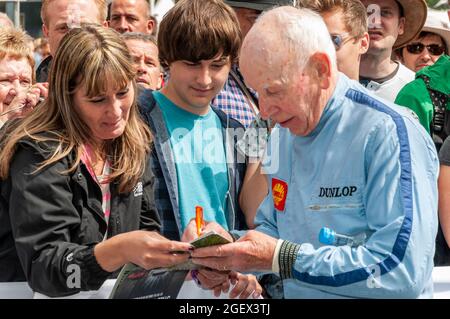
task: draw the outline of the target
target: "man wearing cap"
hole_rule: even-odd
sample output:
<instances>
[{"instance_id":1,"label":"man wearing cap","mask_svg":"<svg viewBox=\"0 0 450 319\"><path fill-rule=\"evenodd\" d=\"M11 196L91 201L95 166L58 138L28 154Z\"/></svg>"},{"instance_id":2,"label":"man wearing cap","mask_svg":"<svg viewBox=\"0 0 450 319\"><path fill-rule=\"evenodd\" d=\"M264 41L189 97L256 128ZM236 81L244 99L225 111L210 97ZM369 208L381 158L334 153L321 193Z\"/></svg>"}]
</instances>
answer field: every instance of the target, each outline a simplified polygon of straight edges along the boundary
<instances>
[{"instance_id":1,"label":"man wearing cap","mask_svg":"<svg viewBox=\"0 0 450 319\"><path fill-rule=\"evenodd\" d=\"M424 24L427 14L427 7L424 0L362 0L361 2L366 6L369 20L369 28L370 44L368 52L362 56L360 71L360 83L377 95L390 101L394 101L399 91L408 83L414 80L414 73L410 70L398 62L392 60L391 56L394 49L402 46L417 36Z\"/></svg>"},{"instance_id":2,"label":"man wearing cap","mask_svg":"<svg viewBox=\"0 0 450 319\"><path fill-rule=\"evenodd\" d=\"M247 128L255 118L255 113L258 107L258 100L255 92L248 88L245 84L239 70L239 67L236 63L232 68L228 79L223 88L212 102L212 105L220 109L238 121ZM233 8L237 16L243 37L245 37L248 32L255 22L258 17L263 11L279 5L288 5L292 4L292 0L263 0L243 1L239 0L231 1L225 0L225 2Z\"/></svg>"}]
</instances>

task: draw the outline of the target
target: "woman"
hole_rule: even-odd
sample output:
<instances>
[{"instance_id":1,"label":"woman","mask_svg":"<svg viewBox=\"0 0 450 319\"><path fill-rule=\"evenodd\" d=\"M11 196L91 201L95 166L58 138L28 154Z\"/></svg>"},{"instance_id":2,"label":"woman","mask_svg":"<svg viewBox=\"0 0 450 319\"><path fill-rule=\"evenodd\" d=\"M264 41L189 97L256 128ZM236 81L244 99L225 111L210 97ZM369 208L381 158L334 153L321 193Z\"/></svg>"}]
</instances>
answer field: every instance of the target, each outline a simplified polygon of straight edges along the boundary
<instances>
[{"instance_id":1,"label":"woman","mask_svg":"<svg viewBox=\"0 0 450 319\"><path fill-rule=\"evenodd\" d=\"M39 102L39 97L47 97L47 88L46 84L38 84L32 85L34 81L34 62L33 53L29 45L32 40L24 31L18 29L8 28L0 29L0 129L5 122L13 118L22 117L26 114Z\"/></svg>"},{"instance_id":2,"label":"woman","mask_svg":"<svg viewBox=\"0 0 450 319\"><path fill-rule=\"evenodd\" d=\"M395 103L399 105L404 106L414 111L423 127L427 130L433 138L438 151L448 135L450 131L450 124L448 115L450 108L450 57L448 56L450 48L450 26L446 16L439 17L429 11L427 21L422 33L419 34L418 38L404 48L400 49L403 53L403 60L406 66L417 72L416 73L415 80L409 83L401 89L396 98ZM409 54L408 50L414 52Z\"/></svg>"},{"instance_id":3,"label":"woman","mask_svg":"<svg viewBox=\"0 0 450 319\"><path fill-rule=\"evenodd\" d=\"M147 164L151 142L151 134L138 116L135 95L136 87L131 59L125 44L114 30L88 25L71 31L64 37L52 64L48 99L21 121L7 126L5 137L1 142L0 165L1 194L0 220L0 281L27 280L33 290L49 296L64 296L87 290L97 290L109 276L125 264L131 262L145 268L164 267L187 261L189 254L175 254L191 250L191 244L169 241L158 234L159 224L153 201L153 176ZM73 269L77 269L81 276L79 285L68 285Z\"/></svg>"},{"instance_id":4,"label":"woman","mask_svg":"<svg viewBox=\"0 0 450 319\"><path fill-rule=\"evenodd\" d=\"M419 35L405 46L395 50L400 61L407 67L416 73L425 67L432 65L444 54L448 55L450 48L450 30L447 21L440 21L438 17L432 16L429 13L425 25Z\"/></svg>"}]
</instances>

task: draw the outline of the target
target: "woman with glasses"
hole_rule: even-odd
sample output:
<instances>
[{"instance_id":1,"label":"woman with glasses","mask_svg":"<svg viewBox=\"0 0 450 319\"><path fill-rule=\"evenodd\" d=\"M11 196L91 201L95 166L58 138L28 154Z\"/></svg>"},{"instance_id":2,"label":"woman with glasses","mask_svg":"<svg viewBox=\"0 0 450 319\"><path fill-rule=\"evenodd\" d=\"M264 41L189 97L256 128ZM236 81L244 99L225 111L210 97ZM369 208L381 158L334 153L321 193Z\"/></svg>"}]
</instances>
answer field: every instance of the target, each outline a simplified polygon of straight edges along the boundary
<instances>
[{"instance_id":1,"label":"woman with glasses","mask_svg":"<svg viewBox=\"0 0 450 319\"><path fill-rule=\"evenodd\" d=\"M450 133L450 118L447 113L450 90L450 63L448 55L450 51L450 24L447 19L446 15L440 16L432 12L428 12L427 20L424 27L419 35L405 46L399 49L402 61L407 67L416 72L415 81L408 84L401 90L396 98L395 103L412 109L417 115L421 123L432 136L438 149L439 149L443 142Z\"/></svg>"},{"instance_id":2,"label":"woman with glasses","mask_svg":"<svg viewBox=\"0 0 450 319\"><path fill-rule=\"evenodd\" d=\"M449 46L441 36L436 33L426 31L422 31L417 38L412 41L402 48L397 49L396 53L397 53L402 63L407 67L413 71L416 72L428 66L432 65L444 54L448 54L448 50Z\"/></svg>"},{"instance_id":3,"label":"woman with glasses","mask_svg":"<svg viewBox=\"0 0 450 319\"><path fill-rule=\"evenodd\" d=\"M450 164L450 141L448 137L450 133L450 57L448 56L450 39L450 29L440 28L434 28L433 33L428 33L428 37L421 35L402 51L413 51L406 54L417 56L413 66L420 68L414 81L406 85L398 94L395 103L409 108L415 112L424 128L430 133L438 150L441 164L438 187L439 191L439 224L434 261L436 266L450 265ZM431 65L426 67L420 65L427 63ZM422 56L429 56L426 62Z\"/></svg>"},{"instance_id":4,"label":"woman with glasses","mask_svg":"<svg viewBox=\"0 0 450 319\"><path fill-rule=\"evenodd\" d=\"M395 52L399 60L407 67L416 73L425 67L432 65L443 55L448 55L450 51L450 24L447 20L447 16L445 15L440 16L439 14L430 10L429 9L426 22L422 30L418 36L405 45L397 49Z\"/></svg>"}]
</instances>

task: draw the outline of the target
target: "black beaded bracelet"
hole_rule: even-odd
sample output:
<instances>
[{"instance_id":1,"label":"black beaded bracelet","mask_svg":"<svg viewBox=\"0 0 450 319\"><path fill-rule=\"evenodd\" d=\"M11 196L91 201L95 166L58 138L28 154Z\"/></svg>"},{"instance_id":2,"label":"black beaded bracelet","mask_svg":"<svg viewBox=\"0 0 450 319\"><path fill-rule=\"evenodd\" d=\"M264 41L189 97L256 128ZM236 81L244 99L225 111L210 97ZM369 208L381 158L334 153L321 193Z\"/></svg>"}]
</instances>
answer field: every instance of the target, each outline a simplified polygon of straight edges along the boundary
<instances>
[{"instance_id":1,"label":"black beaded bracelet","mask_svg":"<svg viewBox=\"0 0 450 319\"><path fill-rule=\"evenodd\" d=\"M297 254L300 248L300 245L290 242L285 240L281 245L279 255L279 259L280 275L282 279L286 279L293 278L293 267L297 258Z\"/></svg>"}]
</instances>

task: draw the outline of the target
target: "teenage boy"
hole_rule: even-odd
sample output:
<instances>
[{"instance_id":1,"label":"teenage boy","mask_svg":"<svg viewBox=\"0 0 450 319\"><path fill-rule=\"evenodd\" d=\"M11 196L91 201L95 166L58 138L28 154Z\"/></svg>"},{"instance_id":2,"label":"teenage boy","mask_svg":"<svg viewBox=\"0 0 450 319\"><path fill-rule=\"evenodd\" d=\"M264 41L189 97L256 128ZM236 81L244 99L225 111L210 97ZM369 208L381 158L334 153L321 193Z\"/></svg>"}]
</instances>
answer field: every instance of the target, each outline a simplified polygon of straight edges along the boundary
<instances>
[{"instance_id":1,"label":"teenage boy","mask_svg":"<svg viewBox=\"0 0 450 319\"><path fill-rule=\"evenodd\" d=\"M157 197L157 205L162 222L162 233L169 238L174 239L192 240L197 234L183 233L187 226L194 221L196 206L203 207L205 221L213 221L216 228L220 229L219 225L227 230L242 229L246 227L244 217L238 205L238 196L246 167L245 158L239 157L235 145L237 139L236 130L243 132L242 125L219 110L211 107L210 102L222 88L227 79L232 63L236 61L241 42L241 35L236 17L232 9L219 0L181 0L168 12L161 23L158 39L159 55L162 65L169 71L170 79L161 91L144 91L139 98L142 115L149 125L154 135L154 154L152 164L156 178ZM231 277L237 278L238 284L229 297L245 297L255 292L258 296L262 290L254 276L232 273ZM217 291L226 286L229 282L218 272L199 271L192 274L198 278L204 287L213 288ZM233 240L229 233L223 231L223 235ZM212 229L207 227L204 232Z\"/></svg>"}]
</instances>

